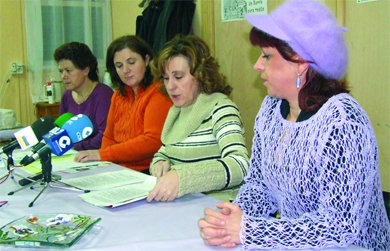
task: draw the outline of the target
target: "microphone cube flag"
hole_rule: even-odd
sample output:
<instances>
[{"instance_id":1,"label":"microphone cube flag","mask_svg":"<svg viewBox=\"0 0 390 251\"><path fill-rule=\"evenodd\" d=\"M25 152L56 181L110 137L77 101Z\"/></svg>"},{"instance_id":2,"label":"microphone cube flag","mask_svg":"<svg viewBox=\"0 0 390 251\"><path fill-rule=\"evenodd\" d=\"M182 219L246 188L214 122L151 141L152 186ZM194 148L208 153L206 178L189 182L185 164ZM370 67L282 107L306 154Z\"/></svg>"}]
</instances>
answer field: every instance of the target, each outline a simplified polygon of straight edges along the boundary
<instances>
[{"instance_id":1,"label":"microphone cube flag","mask_svg":"<svg viewBox=\"0 0 390 251\"><path fill-rule=\"evenodd\" d=\"M60 156L72 148L73 146L71 139L65 130L57 127L56 127L44 135L43 134L43 138L52 151L55 155Z\"/></svg>"},{"instance_id":2,"label":"microphone cube flag","mask_svg":"<svg viewBox=\"0 0 390 251\"><path fill-rule=\"evenodd\" d=\"M78 114L67 121L65 123L62 127L68 134L71 139L72 142L75 143L79 142L85 139L92 134L93 130L93 125L90 119L86 115L82 114Z\"/></svg>"},{"instance_id":3,"label":"microphone cube flag","mask_svg":"<svg viewBox=\"0 0 390 251\"><path fill-rule=\"evenodd\" d=\"M14 135L18 142L21 149L24 150L38 143L39 142L31 126L28 126L14 133Z\"/></svg>"}]
</instances>

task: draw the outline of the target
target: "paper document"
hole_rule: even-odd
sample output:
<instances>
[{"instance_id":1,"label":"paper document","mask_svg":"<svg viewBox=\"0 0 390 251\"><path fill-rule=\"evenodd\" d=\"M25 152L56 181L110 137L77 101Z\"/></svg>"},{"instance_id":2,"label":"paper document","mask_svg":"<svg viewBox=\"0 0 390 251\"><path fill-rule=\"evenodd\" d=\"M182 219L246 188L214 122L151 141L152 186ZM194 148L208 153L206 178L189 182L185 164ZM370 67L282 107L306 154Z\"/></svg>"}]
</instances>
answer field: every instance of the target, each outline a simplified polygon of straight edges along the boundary
<instances>
[{"instance_id":1,"label":"paper document","mask_svg":"<svg viewBox=\"0 0 390 251\"><path fill-rule=\"evenodd\" d=\"M112 165L112 163L107 161L92 161L83 163L77 162L76 162L72 159L68 159L70 160L64 160L56 162L53 165L53 171L58 172L69 174L77 173L80 172L90 170L101 167L108 166Z\"/></svg>"},{"instance_id":2,"label":"paper document","mask_svg":"<svg viewBox=\"0 0 390 251\"><path fill-rule=\"evenodd\" d=\"M97 206L106 207L116 207L146 198L156 183L156 177L152 176L148 176L144 182L140 183L133 184L112 188L102 191L95 191L79 195L83 200L89 203Z\"/></svg>"},{"instance_id":3,"label":"paper document","mask_svg":"<svg viewBox=\"0 0 390 251\"><path fill-rule=\"evenodd\" d=\"M70 174L92 169L100 167L107 166L111 165L113 163L106 161L94 161L82 163L74 161L74 155L66 154L59 156L52 155L51 163L53 168L52 171L55 172L61 171L61 172ZM37 160L32 163L22 168L27 171L34 174L40 173L42 170L42 166L40 160Z\"/></svg>"},{"instance_id":4,"label":"paper document","mask_svg":"<svg viewBox=\"0 0 390 251\"><path fill-rule=\"evenodd\" d=\"M123 170L107 172L91 175L74 178L68 179L63 179L62 182L63 183L76 187L82 190L102 190L106 189L120 186L128 184L139 183L144 182L149 176L140 172L135 171L126 169Z\"/></svg>"}]
</instances>

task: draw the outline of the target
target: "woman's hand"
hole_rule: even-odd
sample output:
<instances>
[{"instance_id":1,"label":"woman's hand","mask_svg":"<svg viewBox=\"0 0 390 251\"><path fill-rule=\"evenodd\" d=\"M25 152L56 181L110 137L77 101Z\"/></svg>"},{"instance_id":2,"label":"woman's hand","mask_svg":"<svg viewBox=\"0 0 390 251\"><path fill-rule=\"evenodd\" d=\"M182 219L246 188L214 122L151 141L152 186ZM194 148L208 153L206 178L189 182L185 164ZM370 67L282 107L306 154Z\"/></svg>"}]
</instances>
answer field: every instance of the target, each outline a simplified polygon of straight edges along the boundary
<instances>
[{"instance_id":1,"label":"woman's hand","mask_svg":"<svg viewBox=\"0 0 390 251\"><path fill-rule=\"evenodd\" d=\"M225 247L233 247L240 243L240 236L239 236L241 228L242 210L236 205L232 203L226 202L221 202L216 205L221 211L219 212L215 210L208 208L205 209L205 217L198 221L198 225L200 228L200 234L206 244L211 245Z\"/></svg>"},{"instance_id":2,"label":"woman's hand","mask_svg":"<svg viewBox=\"0 0 390 251\"><path fill-rule=\"evenodd\" d=\"M152 166L151 170L152 170L151 176L152 175L156 177L159 178L165 175L170 169L170 162L168 161L162 160L157 162Z\"/></svg>"},{"instance_id":3,"label":"woman's hand","mask_svg":"<svg viewBox=\"0 0 390 251\"><path fill-rule=\"evenodd\" d=\"M78 152L74 159L74 161L79 162L96 161L100 161L101 159L99 152L99 150L84 150L86 151L82 151Z\"/></svg>"},{"instance_id":4,"label":"woman's hand","mask_svg":"<svg viewBox=\"0 0 390 251\"><path fill-rule=\"evenodd\" d=\"M153 200L153 199L157 201L171 201L177 198L179 189L179 179L176 171L175 170L171 170L164 175L158 179L156 184L152 191L150 191L149 195L146 200L149 202Z\"/></svg>"}]
</instances>

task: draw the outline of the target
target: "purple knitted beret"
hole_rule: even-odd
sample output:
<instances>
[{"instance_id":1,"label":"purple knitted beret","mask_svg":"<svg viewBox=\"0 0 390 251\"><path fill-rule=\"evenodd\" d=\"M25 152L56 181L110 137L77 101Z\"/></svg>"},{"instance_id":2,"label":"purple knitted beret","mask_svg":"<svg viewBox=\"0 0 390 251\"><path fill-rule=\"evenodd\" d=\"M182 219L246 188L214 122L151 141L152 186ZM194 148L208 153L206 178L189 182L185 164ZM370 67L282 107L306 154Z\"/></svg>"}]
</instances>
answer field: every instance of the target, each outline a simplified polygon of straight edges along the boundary
<instances>
[{"instance_id":1,"label":"purple knitted beret","mask_svg":"<svg viewBox=\"0 0 390 251\"><path fill-rule=\"evenodd\" d=\"M328 78L339 79L343 77L346 71L348 60L348 50L344 38L344 34L346 28L339 26L335 18L326 6L314 0L290 0L281 5L269 15L250 14L246 16L247 21L256 28L277 38L284 41L300 56L305 60L313 63L309 64L319 73Z\"/></svg>"}]
</instances>

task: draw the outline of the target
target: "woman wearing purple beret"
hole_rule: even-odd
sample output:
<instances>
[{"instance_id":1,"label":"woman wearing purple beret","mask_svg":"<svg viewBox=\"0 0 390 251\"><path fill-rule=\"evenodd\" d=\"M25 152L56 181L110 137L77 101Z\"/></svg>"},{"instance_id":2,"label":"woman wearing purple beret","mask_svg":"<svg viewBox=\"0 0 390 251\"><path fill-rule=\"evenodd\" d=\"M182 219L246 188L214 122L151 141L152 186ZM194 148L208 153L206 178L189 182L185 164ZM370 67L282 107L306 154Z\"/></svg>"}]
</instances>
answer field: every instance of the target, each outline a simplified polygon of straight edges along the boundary
<instances>
[{"instance_id":1,"label":"woman wearing purple beret","mask_svg":"<svg viewBox=\"0 0 390 251\"><path fill-rule=\"evenodd\" d=\"M261 49L261 54L253 69L259 72L268 92L256 117L250 171L234 203L223 202L216 205L220 210L205 209L205 215L198 223L202 237L207 244L225 247L233 247L241 243L245 249L301 249L357 246L373 250L390 250L390 224L385 209L381 187L378 163L378 149L374 131L367 115L357 101L349 95L345 85L340 79L344 76L348 61L348 53L344 38L345 28L339 26L331 13L325 6L314 0L291 0L286 2L269 15L250 15L245 18L253 27L250 33L250 42Z\"/></svg>"}]
</instances>

